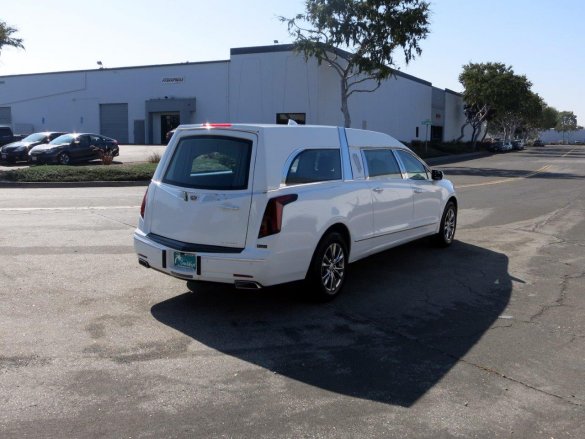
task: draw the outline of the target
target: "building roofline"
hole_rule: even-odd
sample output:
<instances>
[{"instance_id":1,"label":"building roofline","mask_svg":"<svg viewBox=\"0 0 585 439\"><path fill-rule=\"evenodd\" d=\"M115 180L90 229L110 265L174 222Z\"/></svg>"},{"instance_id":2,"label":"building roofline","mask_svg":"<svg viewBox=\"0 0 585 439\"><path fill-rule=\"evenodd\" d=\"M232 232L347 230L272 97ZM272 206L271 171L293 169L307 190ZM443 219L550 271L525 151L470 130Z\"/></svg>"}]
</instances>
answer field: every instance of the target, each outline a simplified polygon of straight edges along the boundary
<instances>
[{"instance_id":1,"label":"building roofline","mask_svg":"<svg viewBox=\"0 0 585 439\"><path fill-rule=\"evenodd\" d=\"M451 94L461 97L463 97L463 94L449 89L445 89L445 92Z\"/></svg>"},{"instance_id":2,"label":"building roofline","mask_svg":"<svg viewBox=\"0 0 585 439\"><path fill-rule=\"evenodd\" d=\"M5 79L10 78L60 74L77 73L86 73L104 71L116 71L138 69L162 67L171 67L223 63L229 63L231 60L217 60L215 61L187 62L181 63L160 64L120 67L97 69L90 69L49 72L29 73L10 75L0 75L0 79ZM252 54L286 52L291 52L295 49L293 44L276 44L274 45L230 48L230 56ZM432 87L432 83L412 75L408 74L396 69L392 69L392 76L400 77ZM341 56L346 55L350 55L350 53L341 49L335 49ZM460 94L447 89L445 91L453 94L460 95Z\"/></svg>"},{"instance_id":3,"label":"building roofline","mask_svg":"<svg viewBox=\"0 0 585 439\"><path fill-rule=\"evenodd\" d=\"M35 76L59 74L78 73L88 73L106 71L113 71L128 70L149 68L164 67L184 66L208 64L229 63L229 60L218 60L214 61L190 62L146 65L122 67L89 69L81 70L60 71L17 74L9 75L0 75L0 79Z\"/></svg>"},{"instance_id":4,"label":"building roofline","mask_svg":"<svg viewBox=\"0 0 585 439\"><path fill-rule=\"evenodd\" d=\"M274 44L276 45L244 47L234 48L230 49L230 55L237 55L256 54L265 53L288 52L294 51L294 44ZM422 79L393 68L392 71L392 75L400 77L429 86L433 86L431 82ZM351 55L349 52L336 48L335 52L342 56L347 56Z\"/></svg>"}]
</instances>

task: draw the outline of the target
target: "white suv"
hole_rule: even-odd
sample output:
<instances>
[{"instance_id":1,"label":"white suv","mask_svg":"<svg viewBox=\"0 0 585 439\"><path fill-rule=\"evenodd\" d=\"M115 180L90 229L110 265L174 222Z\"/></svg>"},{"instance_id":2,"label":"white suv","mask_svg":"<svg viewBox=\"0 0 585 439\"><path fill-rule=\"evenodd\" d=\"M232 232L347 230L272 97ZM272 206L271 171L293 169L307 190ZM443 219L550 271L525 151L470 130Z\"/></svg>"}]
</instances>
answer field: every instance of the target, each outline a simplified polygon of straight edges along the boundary
<instances>
[{"instance_id":1,"label":"white suv","mask_svg":"<svg viewBox=\"0 0 585 439\"><path fill-rule=\"evenodd\" d=\"M252 289L304 279L309 282L315 298L326 300L335 297L341 290L347 274L347 264L370 255L425 236L433 235L438 244L448 247L454 239L457 213L457 200L452 183L444 179L441 171L432 170L405 146L391 136L375 132L334 127L230 124L180 125L165 151L143 200L139 224L134 235L134 246L141 265L187 281L191 289L196 280L231 284L238 288Z\"/></svg>"}]
</instances>

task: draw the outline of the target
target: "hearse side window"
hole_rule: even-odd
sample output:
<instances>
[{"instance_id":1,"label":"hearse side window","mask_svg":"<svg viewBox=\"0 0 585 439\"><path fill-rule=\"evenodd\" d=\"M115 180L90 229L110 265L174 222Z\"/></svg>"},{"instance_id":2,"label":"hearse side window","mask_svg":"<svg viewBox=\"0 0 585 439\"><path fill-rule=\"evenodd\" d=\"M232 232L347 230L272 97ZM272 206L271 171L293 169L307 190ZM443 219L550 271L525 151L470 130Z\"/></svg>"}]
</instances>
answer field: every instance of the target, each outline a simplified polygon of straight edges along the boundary
<instances>
[{"instance_id":1,"label":"hearse side window","mask_svg":"<svg viewBox=\"0 0 585 439\"><path fill-rule=\"evenodd\" d=\"M387 178L394 178L401 179L402 175L397 161L390 149L373 149L369 150L363 150L367 165L369 177L377 177L379 176Z\"/></svg>"},{"instance_id":2,"label":"hearse side window","mask_svg":"<svg viewBox=\"0 0 585 439\"><path fill-rule=\"evenodd\" d=\"M411 154L405 151L397 150L396 152L403 164L407 173L407 178L417 180L429 179L428 175L427 170L424 164L419 160Z\"/></svg>"},{"instance_id":3,"label":"hearse side window","mask_svg":"<svg viewBox=\"0 0 585 439\"><path fill-rule=\"evenodd\" d=\"M252 142L245 139L217 136L196 136L181 139L174 152L162 182L184 187L215 190L239 190L246 189L248 185L250 162L252 147Z\"/></svg>"},{"instance_id":4,"label":"hearse side window","mask_svg":"<svg viewBox=\"0 0 585 439\"><path fill-rule=\"evenodd\" d=\"M288 171L285 184L290 185L335 180L340 180L342 177L340 153L338 149L309 149L301 152L294 158Z\"/></svg>"}]
</instances>

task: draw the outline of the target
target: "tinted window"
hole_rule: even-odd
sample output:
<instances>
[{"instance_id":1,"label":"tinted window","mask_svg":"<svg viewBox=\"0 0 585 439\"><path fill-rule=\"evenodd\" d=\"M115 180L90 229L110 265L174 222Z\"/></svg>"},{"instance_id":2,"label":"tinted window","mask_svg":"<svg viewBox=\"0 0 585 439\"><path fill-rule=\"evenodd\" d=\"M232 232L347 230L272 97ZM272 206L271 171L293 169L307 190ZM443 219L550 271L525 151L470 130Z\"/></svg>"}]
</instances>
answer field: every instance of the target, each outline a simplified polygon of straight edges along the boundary
<instances>
[{"instance_id":1,"label":"tinted window","mask_svg":"<svg viewBox=\"0 0 585 439\"><path fill-rule=\"evenodd\" d=\"M411 179L428 179L427 171L425 165L419 160L411 154L407 152L398 150L397 152L404 166L407 173L407 177Z\"/></svg>"},{"instance_id":2,"label":"tinted window","mask_svg":"<svg viewBox=\"0 0 585 439\"><path fill-rule=\"evenodd\" d=\"M175 150L163 180L163 182L185 187L216 190L239 190L247 188L252 144L250 140L218 136L197 136L181 139Z\"/></svg>"},{"instance_id":3,"label":"tinted window","mask_svg":"<svg viewBox=\"0 0 585 439\"><path fill-rule=\"evenodd\" d=\"M64 134L66 135L62 135L54 139L49 143L52 144L58 144L71 143L74 139L75 141L75 136L71 134Z\"/></svg>"},{"instance_id":4,"label":"tinted window","mask_svg":"<svg viewBox=\"0 0 585 439\"><path fill-rule=\"evenodd\" d=\"M312 149L303 151L294 159L287 173L286 182L287 185L324 181L337 180L342 179L340 154L338 149Z\"/></svg>"},{"instance_id":5,"label":"tinted window","mask_svg":"<svg viewBox=\"0 0 585 439\"><path fill-rule=\"evenodd\" d=\"M379 150L364 150L364 156L365 156L368 169L368 173L369 177L385 176L391 178L403 178L398 164L391 150L387 149L381 149Z\"/></svg>"},{"instance_id":6,"label":"tinted window","mask_svg":"<svg viewBox=\"0 0 585 439\"><path fill-rule=\"evenodd\" d=\"M0 127L0 135L4 136L8 136L12 135L12 133L11 129L7 128L4 128Z\"/></svg>"},{"instance_id":7,"label":"tinted window","mask_svg":"<svg viewBox=\"0 0 585 439\"><path fill-rule=\"evenodd\" d=\"M46 133L34 133L29 135L22 140L24 142L40 142L44 141L46 137Z\"/></svg>"}]
</instances>

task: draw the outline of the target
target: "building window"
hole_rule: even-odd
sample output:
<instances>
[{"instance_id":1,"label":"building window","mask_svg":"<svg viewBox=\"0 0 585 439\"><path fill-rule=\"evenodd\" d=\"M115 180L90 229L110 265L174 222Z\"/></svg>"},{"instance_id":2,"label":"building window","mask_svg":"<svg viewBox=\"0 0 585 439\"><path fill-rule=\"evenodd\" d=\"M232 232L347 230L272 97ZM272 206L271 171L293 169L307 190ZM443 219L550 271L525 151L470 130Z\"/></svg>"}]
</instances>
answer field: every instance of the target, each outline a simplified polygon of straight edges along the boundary
<instances>
[{"instance_id":1,"label":"building window","mask_svg":"<svg viewBox=\"0 0 585 439\"><path fill-rule=\"evenodd\" d=\"M415 137L418 138L419 136L419 127L416 127L416 131L414 132L416 132Z\"/></svg>"},{"instance_id":2,"label":"building window","mask_svg":"<svg viewBox=\"0 0 585 439\"><path fill-rule=\"evenodd\" d=\"M290 119L298 124L302 125L306 124L306 113L276 113L276 123L286 125Z\"/></svg>"}]
</instances>

